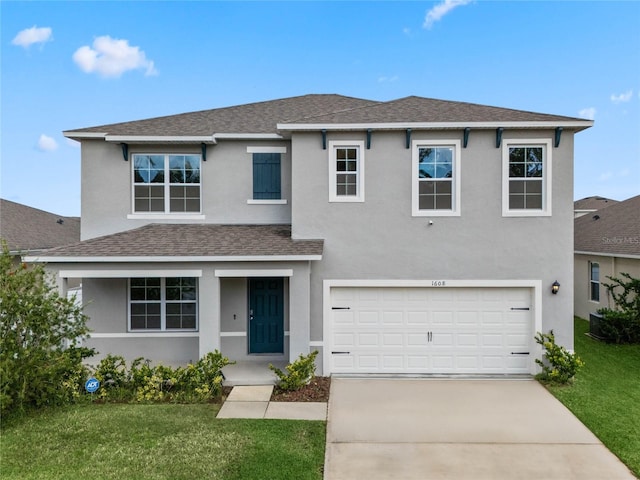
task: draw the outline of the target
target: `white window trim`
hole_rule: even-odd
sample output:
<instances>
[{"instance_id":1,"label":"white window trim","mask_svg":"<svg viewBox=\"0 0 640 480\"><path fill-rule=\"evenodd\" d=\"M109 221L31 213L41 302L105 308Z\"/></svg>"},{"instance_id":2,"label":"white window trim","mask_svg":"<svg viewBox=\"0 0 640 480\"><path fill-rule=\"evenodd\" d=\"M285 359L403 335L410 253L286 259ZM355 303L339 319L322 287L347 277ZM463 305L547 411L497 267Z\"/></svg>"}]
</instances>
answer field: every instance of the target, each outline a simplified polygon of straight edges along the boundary
<instances>
[{"instance_id":1,"label":"white window trim","mask_svg":"<svg viewBox=\"0 0 640 480\"><path fill-rule=\"evenodd\" d=\"M588 296L589 302L596 304L600 304L600 299L594 300L592 297L592 284L597 283L598 285L598 297L600 298L600 289L601 281L593 281L593 266L596 265L598 266L598 273L600 277L600 262L596 262L588 261Z\"/></svg>"},{"instance_id":2,"label":"white window trim","mask_svg":"<svg viewBox=\"0 0 640 480\"><path fill-rule=\"evenodd\" d=\"M423 140L417 139L412 141L412 216L417 217L448 216L461 216L460 204L461 192L460 193L461 177L461 142L458 140ZM418 148L424 145L438 147L453 147L454 151L453 166L453 174L452 187L453 191L452 198L452 208L449 210L419 210L419 178L418 171L419 159Z\"/></svg>"},{"instance_id":3,"label":"white window trim","mask_svg":"<svg viewBox=\"0 0 640 480\"><path fill-rule=\"evenodd\" d=\"M166 306L167 302L166 297L166 277L160 277L161 282L160 285L161 292L160 303L161 329L131 329L131 307L132 303L149 303L144 301L131 301L131 278L128 279L127 284L127 332L135 334L146 333L150 333L165 334L163 333L174 334L183 332L186 333L199 332L199 306L200 302L199 285L200 281L196 281L196 298L195 302L196 310L196 324L194 329L166 329ZM192 302L183 302L187 304Z\"/></svg>"},{"instance_id":4,"label":"white window trim","mask_svg":"<svg viewBox=\"0 0 640 480\"><path fill-rule=\"evenodd\" d=\"M365 168L364 141L334 140L336 141L329 141L329 202L344 203L361 203L365 201ZM336 158L335 153L336 147L354 147L358 149L357 187L358 194L354 196L338 196L336 189Z\"/></svg>"},{"instance_id":5,"label":"white window trim","mask_svg":"<svg viewBox=\"0 0 640 480\"><path fill-rule=\"evenodd\" d=\"M130 154L131 162L131 214L127 214L127 219L155 219L178 220L182 219L195 220L204 220L205 218L202 212L202 198L203 194L202 181L202 170L203 164L202 155L197 153L178 153L174 152L170 153L154 153L136 152ZM135 189L136 185L135 178L135 166L134 157L137 155L161 155L165 157L165 165L164 170L165 180L162 184L164 189L164 212L137 212L135 209ZM199 212L171 212L170 209L170 174L170 167L168 157L173 155L178 156L182 155L197 156L200 158L200 181L196 184L173 184L176 185L198 185L200 188L199 203ZM152 184L143 184L146 185L154 185Z\"/></svg>"},{"instance_id":6,"label":"white window trim","mask_svg":"<svg viewBox=\"0 0 640 480\"><path fill-rule=\"evenodd\" d=\"M502 217L529 217L552 216L552 140L547 138L537 139L502 139ZM509 148L517 146L529 147L542 146L544 149L543 157L542 198L543 205L541 210L527 210L523 209L513 210L509 209Z\"/></svg>"},{"instance_id":7,"label":"white window trim","mask_svg":"<svg viewBox=\"0 0 640 480\"><path fill-rule=\"evenodd\" d=\"M279 146L247 146L247 154L262 153L273 153L286 154L288 148ZM285 199L248 199L246 204L253 205L283 205L289 202ZM282 181L282 157L281 160L280 167L281 183ZM281 197L283 192L281 186Z\"/></svg>"},{"instance_id":8,"label":"white window trim","mask_svg":"<svg viewBox=\"0 0 640 480\"><path fill-rule=\"evenodd\" d=\"M246 204L255 205L284 205L288 203L289 202L285 199L248 199Z\"/></svg>"}]
</instances>

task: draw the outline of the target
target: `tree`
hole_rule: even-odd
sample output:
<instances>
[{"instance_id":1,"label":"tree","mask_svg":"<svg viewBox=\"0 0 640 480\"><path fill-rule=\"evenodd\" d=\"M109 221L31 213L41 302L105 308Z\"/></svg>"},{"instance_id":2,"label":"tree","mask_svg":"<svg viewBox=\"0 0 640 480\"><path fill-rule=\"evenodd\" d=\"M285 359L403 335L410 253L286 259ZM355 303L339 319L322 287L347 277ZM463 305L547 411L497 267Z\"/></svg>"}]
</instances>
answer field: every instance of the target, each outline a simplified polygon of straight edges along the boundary
<instances>
[{"instance_id":1,"label":"tree","mask_svg":"<svg viewBox=\"0 0 640 480\"><path fill-rule=\"evenodd\" d=\"M89 332L86 324L87 318L82 311L82 307L75 305L74 300L61 297L47 277L44 267L39 265L14 264L4 241L0 261L0 411L2 415L35 407L67 403L78 397L87 372L82 360L94 354L93 350L81 347L79 340Z\"/></svg>"}]
</instances>

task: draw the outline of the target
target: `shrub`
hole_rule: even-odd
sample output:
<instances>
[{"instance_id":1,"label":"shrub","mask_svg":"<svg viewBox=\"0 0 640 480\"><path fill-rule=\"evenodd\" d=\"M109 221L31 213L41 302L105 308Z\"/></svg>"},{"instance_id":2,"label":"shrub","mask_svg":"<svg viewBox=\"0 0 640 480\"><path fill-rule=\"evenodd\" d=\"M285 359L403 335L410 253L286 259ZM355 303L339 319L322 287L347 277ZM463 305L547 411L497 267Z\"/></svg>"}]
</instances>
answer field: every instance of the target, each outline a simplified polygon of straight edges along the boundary
<instances>
[{"instance_id":1,"label":"shrub","mask_svg":"<svg viewBox=\"0 0 640 480\"><path fill-rule=\"evenodd\" d=\"M597 311L602 317L600 324L601 332L606 343L640 343L640 279L635 279L625 272L620 275L625 278L607 277L613 282L609 284L603 283L614 302L615 308L603 308Z\"/></svg>"},{"instance_id":2,"label":"shrub","mask_svg":"<svg viewBox=\"0 0 640 480\"><path fill-rule=\"evenodd\" d=\"M101 383L101 387L98 393L98 398L116 401L132 401L148 403L168 401L186 403L205 402L219 397L222 392L223 375L221 371L223 367L231 363L228 358L223 356L219 351L208 353L195 364L189 364L185 367L173 367L162 365L151 366L151 361L140 357L133 360L128 372L124 358L120 356L108 355L100 362L94 371L94 375Z\"/></svg>"},{"instance_id":3,"label":"shrub","mask_svg":"<svg viewBox=\"0 0 640 480\"><path fill-rule=\"evenodd\" d=\"M43 266L37 265L27 268L26 264L15 264L4 241L0 258L0 416L48 405L61 405L72 401L80 396L87 372L82 360L94 354L93 350L79 347L80 339L88 333L86 322L87 318L73 300L61 297L47 277Z\"/></svg>"},{"instance_id":4,"label":"shrub","mask_svg":"<svg viewBox=\"0 0 640 480\"><path fill-rule=\"evenodd\" d=\"M287 374L270 363L269 367L276 375L279 379L278 385L281 389L286 391L297 390L308 384L315 375L315 359L319 352L316 350L305 356L301 354L297 360L286 366Z\"/></svg>"},{"instance_id":5,"label":"shrub","mask_svg":"<svg viewBox=\"0 0 640 480\"><path fill-rule=\"evenodd\" d=\"M536 363L542 367L542 372L535 378L547 382L561 384L566 384L570 382L584 363L576 354L568 351L563 347L556 344L554 335L552 330L547 334L538 332L535 337L535 341L542 346L545 350L543 354L546 361L535 359Z\"/></svg>"}]
</instances>

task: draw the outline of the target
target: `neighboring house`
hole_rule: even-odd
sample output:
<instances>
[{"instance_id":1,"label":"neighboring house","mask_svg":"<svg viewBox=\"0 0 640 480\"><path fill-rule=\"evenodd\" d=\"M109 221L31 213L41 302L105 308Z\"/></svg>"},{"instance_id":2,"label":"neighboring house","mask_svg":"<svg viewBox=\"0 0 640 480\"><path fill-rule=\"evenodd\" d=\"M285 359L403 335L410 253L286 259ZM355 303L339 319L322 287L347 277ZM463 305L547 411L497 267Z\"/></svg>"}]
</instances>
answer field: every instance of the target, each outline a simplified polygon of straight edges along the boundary
<instances>
[{"instance_id":1,"label":"neighboring house","mask_svg":"<svg viewBox=\"0 0 640 480\"><path fill-rule=\"evenodd\" d=\"M618 200L609 199L604 197L596 196L592 196L581 199L574 202L574 217L578 218L606 207L618 203Z\"/></svg>"},{"instance_id":2,"label":"neighboring house","mask_svg":"<svg viewBox=\"0 0 640 480\"><path fill-rule=\"evenodd\" d=\"M540 353L533 339L536 332L553 329L560 344L573 347L573 134L593 125L590 120L416 97L380 102L334 95L308 95L290 98L63 132L82 144L82 242L31 257L31 261L44 261L63 279L82 278L92 336L88 343L104 355L108 352L175 364L191 361L217 348L233 360L283 361L319 349L318 373L532 374L537 370L533 359ZM552 283L560 282L560 292L552 294Z\"/></svg>"},{"instance_id":3,"label":"neighboring house","mask_svg":"<svg viewBox=\"0 0 640 480\"><path fill-rule=\"evenodd\" d=\"M588 320L590 314L604 307L613 307L613 303L603 283L610 283L609 277L620 277L620 273L627 273L636 278L640 278L640 195L639 195L576 219L574 231L575 241L575 288L574 293L575 315Z\"/></svg>"},{"instance_id":4,"label":"neighboring house","mask_svg":"<svg viewBox=\"0 0 640 480\"><path fill-rule=\"evenodd\" d=\"M54 247L76 243L80 241L80 219L76 217L67 217L58 215L0 198L0 237L5 240L11 254L16 257L16 261L20 261L22 255L33 255Z\"/></svg>"}]
</instances>

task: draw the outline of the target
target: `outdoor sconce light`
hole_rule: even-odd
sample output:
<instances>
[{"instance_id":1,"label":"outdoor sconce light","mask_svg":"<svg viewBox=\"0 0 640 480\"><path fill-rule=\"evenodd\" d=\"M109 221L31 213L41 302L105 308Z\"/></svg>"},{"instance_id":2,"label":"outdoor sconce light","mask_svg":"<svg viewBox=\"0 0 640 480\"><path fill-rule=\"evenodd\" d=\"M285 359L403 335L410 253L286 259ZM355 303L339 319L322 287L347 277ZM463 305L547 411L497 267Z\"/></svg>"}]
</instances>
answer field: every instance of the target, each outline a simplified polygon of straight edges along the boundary
<instances>
[{"instance_id":1,"label":"outdoor sconce light","mask_svg":"<svg viewBox=\"0 0 640 480\"><path fill-rule=\"evenodd\" d=\"M552 286L551 290L553 294L557 294L559 290L560 286L559 282L557 281L555 281L552 285Z\"/></svg>"}]
</instances>

